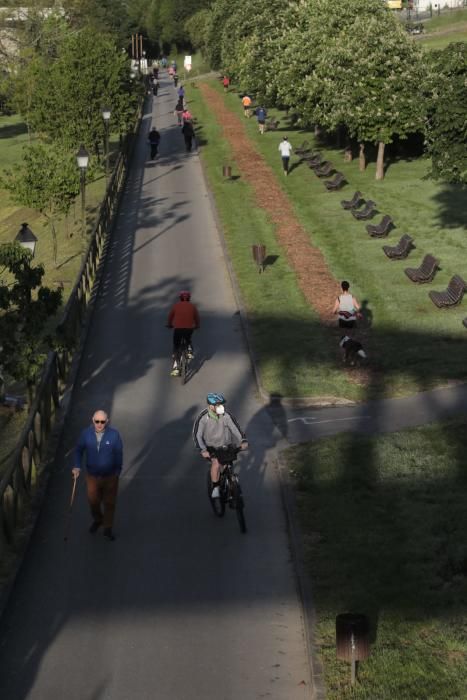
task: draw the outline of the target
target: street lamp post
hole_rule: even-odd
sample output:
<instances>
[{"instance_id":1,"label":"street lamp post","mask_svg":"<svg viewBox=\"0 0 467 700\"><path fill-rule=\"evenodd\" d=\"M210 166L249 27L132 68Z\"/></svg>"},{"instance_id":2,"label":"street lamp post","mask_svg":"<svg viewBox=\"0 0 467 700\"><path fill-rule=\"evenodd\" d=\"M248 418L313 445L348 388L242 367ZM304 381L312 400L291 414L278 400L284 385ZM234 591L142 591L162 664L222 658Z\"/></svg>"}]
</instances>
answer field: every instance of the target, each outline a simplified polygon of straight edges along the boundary
<instances>
[{"instance_id":1,"label":"street lamp post","mask_svg":"<svg viewBox=\"0 0 467 700\"><path fill-rule=\"evenodd\" d=\"M21 228L15 238L15 242L16 241L24 248L31 251L33 257L34 257L36 245L38 239L31 230L28 225L28 223L21 224Z\"/></svg>"},{"instance_id":2,"label":"street lamp post","mask_svg":"<svg viewBox=\"0 0 467 700\"><path fill-rule=\"evenodd\" d=\"M85 202L86 172L89 161L89 155L82 143L79 150L76 155L77 165L80 170L80 178L81 200L82 229L82 236L85 237L86 233L86 223Z\"/></svg>"},{"instance_id":3,"label":"street lamp post","mask_svg":"<svg viewBox=\"0 0 467 700\"><path fill-rule=\"evenodd\" d=\"M102 116L104 121L105 133L105 170L106 184L108 187L109 179L109 138L110 126L111 110L107 107L102 107Z\"/></svg>"}]
</instances>

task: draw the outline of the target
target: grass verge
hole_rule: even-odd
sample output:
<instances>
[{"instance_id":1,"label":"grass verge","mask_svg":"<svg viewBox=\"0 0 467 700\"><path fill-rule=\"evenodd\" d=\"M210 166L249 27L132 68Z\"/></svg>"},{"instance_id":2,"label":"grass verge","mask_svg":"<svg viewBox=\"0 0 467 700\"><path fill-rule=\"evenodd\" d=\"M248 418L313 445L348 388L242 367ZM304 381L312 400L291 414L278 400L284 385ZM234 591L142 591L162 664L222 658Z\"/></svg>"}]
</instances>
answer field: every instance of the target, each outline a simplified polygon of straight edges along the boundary
<instances>
[{"instance_id":1,"label":"grass verge","mask_svg":"<svg viewBox=\"0 0 467 700\"><path fill-rule=\"evenodd\" d=\"M316 635L324 667L329 700L361 699L376 700L459 700L467 698L467 546L465 540L467 521L467 484L465 466L467 443L465 419L383 436L367 437L345 434L289 449L284 453L287 466L295 479L299 518L304 539L306 567L312 581L317 620ZM371 627L371 657L360 665L358 685L351 689L349 685L350 670L347 664L335 659L335 616L344 612L364 613L369 616Z\"/></svg>"},{"instance_id":2,"label":"grass verge","mask_svg":"<svg viewBox=\"0 0 467 700\"><path fill-rule=\"evenodd\" d=\"M247 128L250 138L277 176L294 207L298 219L324 254L333 275L338 279L350 279L354 292L363 304L369 330L363 331L370 355L371 388L357 387L349 391L345 378L338 387L340 395L348 398L403 395L467 378L465 359L467 339L462 320L467 314L466 303L448 310L439 311L428 297L429 289L445 289L452 275L460 274L467 280L467 264L465 254L466 213L464 204L467 188L433 181L427 177L429 162L424 158L394 150L392 159L387 161L385 179L381 183L375 180L374 154L369 151L369 164L364 172L359 171L357 162L344 162L342 149L318 143L319 150L343 173L350 184L338 193L328 193L321 180L296 157L292 159L292 171L288 179L282 176L278 145L283 135L288 135L294 147L306 139L313 145L316 139L310 132L293 129L286 115L276 110L269 112L280 119L279 131L260 135L254 118L248 121ZM385 241L371 239L365 230L365 222L358 222L339 205L340 198L350 198L357 188L367 198L376 201L380 215L390 214L397 227ZM441 268L432 284L419 286L410 282L403 271L406 266L418 266L426 253L433 253L441 260ZM410 233L417 247L406 261L389 261L382 251L382 243L394 244L403 233ZM314 363L314 371L319 374L333 362L338 367L333 338L307 357ZM240 114L241 104L238 95L232 91L225 96L228 106ZM213 121L216 116L204 113L203 120ZM318 379L310 389L321 388ZM316 330L316 344L323 340ZM267 275L275 277L275 265ZM212 85L222 92L222 87L213 81ZM243 271L238 270L241 285ZM303 327L302 338L308 332Z\"/></svg>"},{"instance_id":3,"label":"grass verge","mask_svg":"<svg viewBox=\"0 0 467 700\"><path fill-rule=\"evenodd\" d=\"M255 205L252 189L248 183L238 176L229 146L216 119L202 99L199 90L190 86L187 92L191 110L201 126L197 133L201 151L201 156L222 224L229 253L248 313L253 343L259 359L264 386L267 391L285 396L344 396L354 399L361 398L361 388L347 379L329 354L325 337L329 332L318 323L316 315L305 301L297 285L295 274L287 262L285 253L277 243L272 224L268 221L267 213ZM274 263L260 275L252 259L251 246L256 243L264 244ZM222 167L225 163L233 166L233 181L222 177Z\"/></svg>"}]
</instances>

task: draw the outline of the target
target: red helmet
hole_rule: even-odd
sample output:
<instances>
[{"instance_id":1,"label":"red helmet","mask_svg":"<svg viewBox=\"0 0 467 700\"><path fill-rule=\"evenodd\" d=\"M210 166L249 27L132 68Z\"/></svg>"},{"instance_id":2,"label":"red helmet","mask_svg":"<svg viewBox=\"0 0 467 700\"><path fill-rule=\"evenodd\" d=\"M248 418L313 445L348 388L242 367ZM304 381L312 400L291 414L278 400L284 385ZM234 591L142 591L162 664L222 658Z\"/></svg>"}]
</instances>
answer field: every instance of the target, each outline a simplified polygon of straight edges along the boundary
<instances>
[{"instance_id":1,"label":"red helmet","mask_svg":"<svg viewBox=\"0 0 467 700\"><path fill-rule=\"evenodd\" d=\"M191 293L192 292L184 290L186 291L181 291L179 292L179 296L181 301L189 301L191 298Z\"/></svg>"}]
</instances>

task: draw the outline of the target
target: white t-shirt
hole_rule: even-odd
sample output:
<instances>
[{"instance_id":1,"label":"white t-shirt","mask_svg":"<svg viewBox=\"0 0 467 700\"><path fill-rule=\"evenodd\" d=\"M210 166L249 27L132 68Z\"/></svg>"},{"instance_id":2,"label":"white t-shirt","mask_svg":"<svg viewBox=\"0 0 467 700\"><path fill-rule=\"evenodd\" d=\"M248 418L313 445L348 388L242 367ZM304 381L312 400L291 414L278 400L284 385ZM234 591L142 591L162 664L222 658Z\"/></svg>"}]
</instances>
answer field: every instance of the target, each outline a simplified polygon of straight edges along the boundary
<instances>
[{"instance_id":1,"label":"white t-shirt","mask_svg":"<svg viewBox=\"0 0 467 700\"><path fill-rule=\"evenodd\" d=\"M290 157L291 154L293 149L289 141L284 140L279 144L278 149L280 152L282 157Z\"/></svg>"}]
</instances>

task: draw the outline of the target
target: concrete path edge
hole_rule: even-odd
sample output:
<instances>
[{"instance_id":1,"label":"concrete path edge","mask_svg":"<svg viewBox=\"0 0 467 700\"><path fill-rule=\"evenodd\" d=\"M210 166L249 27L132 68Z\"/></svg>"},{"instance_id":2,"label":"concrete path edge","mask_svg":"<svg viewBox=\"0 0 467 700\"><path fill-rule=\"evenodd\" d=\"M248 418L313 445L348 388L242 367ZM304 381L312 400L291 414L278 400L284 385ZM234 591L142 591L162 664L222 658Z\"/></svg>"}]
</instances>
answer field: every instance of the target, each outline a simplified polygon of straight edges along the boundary
<instances>
[{"instance_id":1,"label":"concrete path edge","mask_svg":"<svg viewBox=\"0 0 467 700\"><path fill-rule=\"evenodd\" d=\"M294 566L298 596L302 611L305 642L312 686L312 700L324 700L326 696L325 691L322 668L315 649L314 638L314 630L315 612L313 608L310 582L304 568L303 545L301 533L296 512L295 500L292 486L278 447L275 451L276 455L276 469ZM249 330L248 319L240 289L228 253L223 226L218 213L214 197L210 188L206 170L202 158L200 157L201 168L216 226L235 301L240 318L242 330L256 383L259 395L264 402L272 402L275 398L264 390L262 386L260 370L256 358ZM284 442L282 449L286 446Z\"/></svg>"}]
</instances>

